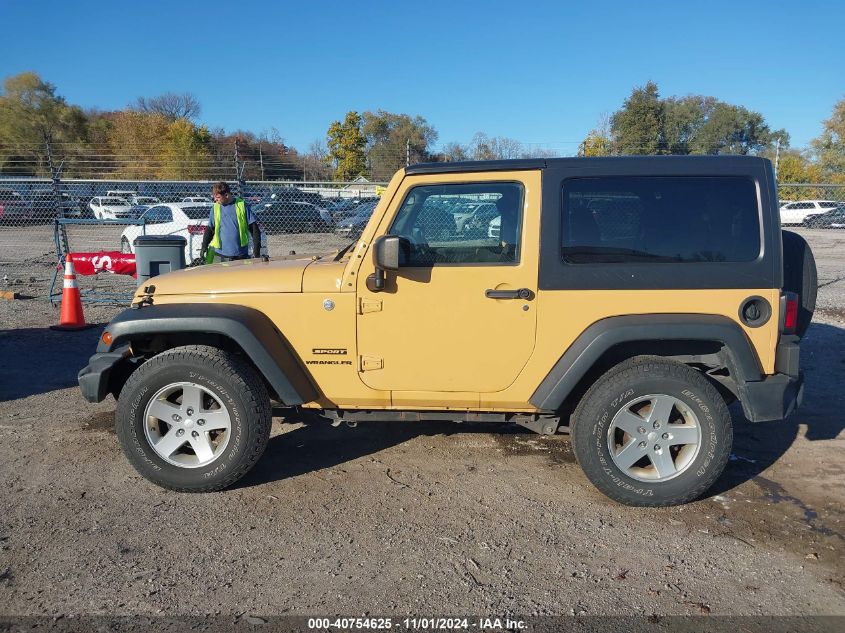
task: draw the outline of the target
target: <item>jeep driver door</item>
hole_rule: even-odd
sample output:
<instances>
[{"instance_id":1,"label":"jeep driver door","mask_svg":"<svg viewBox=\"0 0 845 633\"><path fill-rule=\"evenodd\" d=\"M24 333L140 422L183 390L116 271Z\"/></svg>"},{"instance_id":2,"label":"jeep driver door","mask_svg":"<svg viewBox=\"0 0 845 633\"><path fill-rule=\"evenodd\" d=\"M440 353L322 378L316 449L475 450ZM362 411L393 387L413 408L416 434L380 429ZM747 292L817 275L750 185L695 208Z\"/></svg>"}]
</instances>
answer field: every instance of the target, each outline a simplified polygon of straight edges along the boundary
<instances>
[{"instance_id":1,"label":"jeep driver door","mask_svg":"<svg viewBox=\"0 0 845 633\"><path fill-rule=\"evenodd\" d=\"M469 182L466 173L406 176L375 234L400 236L400 270L387 272L385 290L376 293L367 288L366 279L375 269L370 252L361 266L357 282L358 300L358 367L361 380L374 389L392 391L393 405L426 403L424 392L465 392L467 406L473 403L473 394L503 391L515 380L533 352L536 326L537 254L541 178L539 170L474 174ZM451 398L452 405L464 400Z\"/></svg>"}]
</instances>

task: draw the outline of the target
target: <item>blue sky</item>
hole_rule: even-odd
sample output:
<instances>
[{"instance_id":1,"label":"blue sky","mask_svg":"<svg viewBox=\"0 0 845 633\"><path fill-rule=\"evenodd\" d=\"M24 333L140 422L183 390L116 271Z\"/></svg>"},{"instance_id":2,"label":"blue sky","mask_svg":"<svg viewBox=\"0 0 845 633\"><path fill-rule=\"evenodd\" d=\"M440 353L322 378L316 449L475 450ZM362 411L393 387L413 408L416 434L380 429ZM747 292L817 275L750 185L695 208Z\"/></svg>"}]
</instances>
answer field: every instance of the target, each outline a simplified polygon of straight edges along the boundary
<instances>
[{"instance_id":1,"label":"blue sky","mask_svg":"<svg viewBox=\"0 0 845 633\"><path fill-rule=\"evenodd\" d=\"M830 116L834 103L845 96L845 2L711 1L704 3L665 2L429 1L421 2L251 1L105 1L0 0L0 23L20 35L7 40L0 57L0 78L31 69L53 84L70 103L103 109L122 108L139 96L153 96L168 91L195 93L203 105L201 120L209 126L260 132L275 127L288 143L302 150L324 134L329 124L349 111L381 109L423 116L439 131L438 146L451 141L467 142L478 131L540 145L571 154L602 113L617 110L633 87L654 79L663 95L705 94L761 112L773 128L786 128L794 146L804 146L821 131L821 121Z\"/></svg>"}]
</instances>

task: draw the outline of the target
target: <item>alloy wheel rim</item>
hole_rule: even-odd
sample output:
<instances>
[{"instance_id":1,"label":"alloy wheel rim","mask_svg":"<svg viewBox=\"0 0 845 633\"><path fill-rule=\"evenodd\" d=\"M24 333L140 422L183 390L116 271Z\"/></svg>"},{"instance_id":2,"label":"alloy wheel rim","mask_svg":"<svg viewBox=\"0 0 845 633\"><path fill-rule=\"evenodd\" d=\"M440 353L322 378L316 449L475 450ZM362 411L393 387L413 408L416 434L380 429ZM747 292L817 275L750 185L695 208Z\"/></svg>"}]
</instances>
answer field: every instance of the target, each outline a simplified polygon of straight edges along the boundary
<instances>
[{"instance_id":1,"label":"alloy wheel rim","mask_svg":"<svg viewBox=\"0 0 845 633\"><path fill-rule=\"evenodd\" d=\"M675 397L664 394L652 394L636 398L623 405L613 418L608 428L607 445L613 463L627 476L639 481L662 482L675 478L690 468L697 456L702 443L702 432L698 418L688 405Z\"/></svg>"},{"instance_id":2,"label":"alloy wheel rim","mask_svg":"<svg viewBox=\"0 0 845 633\"><path fill-rule=\"evenodd\" d=\"M171 464L181 468L199 468L207 466L219 458L225 450L231 436L231 418L220 397L205 386L190 382L176 382L162 387L147 403L144 412L144 422L145 438L158 457Z\"/></svg>"}]
</instances>

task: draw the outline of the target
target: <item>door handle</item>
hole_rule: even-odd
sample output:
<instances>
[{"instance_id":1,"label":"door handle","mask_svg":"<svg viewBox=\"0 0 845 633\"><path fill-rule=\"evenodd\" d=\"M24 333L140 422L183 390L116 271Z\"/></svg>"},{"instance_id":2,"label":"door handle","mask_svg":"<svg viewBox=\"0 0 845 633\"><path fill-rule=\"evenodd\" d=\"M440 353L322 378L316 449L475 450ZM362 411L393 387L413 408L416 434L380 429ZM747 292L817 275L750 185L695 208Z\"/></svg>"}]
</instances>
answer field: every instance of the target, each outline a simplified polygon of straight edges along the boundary
<instances>
[{"instance_id":1,"label":"door handle","mask_svg":"<svg viewBox=\"0 0 845 633\"><path fill-rule=\"evenodd\" d=\"M529 288L522 288L517 290L497 290L489 289L485 290L485 297L493 299L511 299L530 300L534 298L534 294Z\"/></svg>"}]
</instances>

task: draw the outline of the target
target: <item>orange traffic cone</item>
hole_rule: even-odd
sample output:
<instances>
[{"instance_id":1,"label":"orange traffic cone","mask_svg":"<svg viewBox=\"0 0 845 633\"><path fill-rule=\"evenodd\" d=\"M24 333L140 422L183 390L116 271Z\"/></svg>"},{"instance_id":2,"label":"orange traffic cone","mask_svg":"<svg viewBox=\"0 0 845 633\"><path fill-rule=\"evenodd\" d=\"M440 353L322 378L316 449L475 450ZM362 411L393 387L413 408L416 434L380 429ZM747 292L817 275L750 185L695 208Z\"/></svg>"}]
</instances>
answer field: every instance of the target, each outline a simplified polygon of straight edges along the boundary
<instances>
[{"instance_id":1,"label":"orange traffic cone","mask_svg":"<svg viewBox=\"0 0 845 633\"><path fill-rule=\"evenodd\" d=\"M81 298L72 262L67 259L65 267L62 299L61 303L60 320L59 326L51 326L51 329L58 330L79 330L94 327L85 323Z\"/></svg>"}]
</instances>

